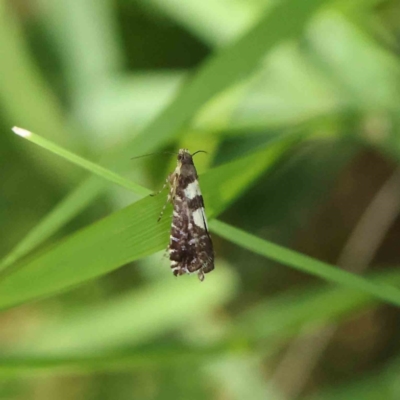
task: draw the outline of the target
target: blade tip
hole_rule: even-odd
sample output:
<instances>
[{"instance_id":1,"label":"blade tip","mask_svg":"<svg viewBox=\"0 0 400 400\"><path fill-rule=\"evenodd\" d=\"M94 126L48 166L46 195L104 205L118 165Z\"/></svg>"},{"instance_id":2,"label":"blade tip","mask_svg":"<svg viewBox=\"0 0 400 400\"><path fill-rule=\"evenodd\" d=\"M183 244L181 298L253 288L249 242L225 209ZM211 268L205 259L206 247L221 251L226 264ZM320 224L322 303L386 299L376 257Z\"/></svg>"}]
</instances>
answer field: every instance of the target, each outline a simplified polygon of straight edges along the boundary
<instances>
[{"instance_id":1,"label":"blade tip","mask_svg":"<svg viewBox=\"0 0 400 400\"><path fill-rule=\"evenodd\" d=\"M25 138L29 138L32 134L31 132L25 129L14 126L12 129L13 132L18 135Z\"/></svg>"}]
</instances>

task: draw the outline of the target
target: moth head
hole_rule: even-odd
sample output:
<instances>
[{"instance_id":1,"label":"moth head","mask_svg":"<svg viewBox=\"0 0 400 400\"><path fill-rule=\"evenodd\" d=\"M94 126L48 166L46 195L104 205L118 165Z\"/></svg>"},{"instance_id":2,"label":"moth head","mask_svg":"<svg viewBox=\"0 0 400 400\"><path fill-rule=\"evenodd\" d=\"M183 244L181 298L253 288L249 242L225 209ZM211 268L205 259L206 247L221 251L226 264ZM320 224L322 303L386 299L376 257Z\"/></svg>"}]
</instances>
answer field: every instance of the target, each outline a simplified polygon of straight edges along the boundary
<instances>
[{"instance_id":1,"label":"moth head","mask_svg":"<svg viewBox=\"0 0 400 400\"><path fill-rule=\"evenodd\" d=\"M192 159L192 155L190 153L187 149L180 149L177 157L178 163L184 164L187 163L193 163Z\"/></svg>"}]
</instances>

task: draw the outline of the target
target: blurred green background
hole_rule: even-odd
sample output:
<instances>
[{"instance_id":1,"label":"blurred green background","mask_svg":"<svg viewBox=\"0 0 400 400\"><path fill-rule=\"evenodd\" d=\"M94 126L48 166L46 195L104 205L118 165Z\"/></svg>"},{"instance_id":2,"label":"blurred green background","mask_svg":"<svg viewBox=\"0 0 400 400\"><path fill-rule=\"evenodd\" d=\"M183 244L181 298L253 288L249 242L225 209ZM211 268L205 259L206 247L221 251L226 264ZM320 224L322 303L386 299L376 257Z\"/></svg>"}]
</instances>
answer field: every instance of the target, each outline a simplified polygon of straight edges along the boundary
<instances>
[{"instance_id":1,"label":"blurred green background","mask_svg":"<svg viewBox=\"0 0 400 400\"><path fill-rule=\"evenodd\" d=\"M182 399L363 400L400 399L400 277L399 264L400 158L400 2L393 0L4 0L0 2L0 259L0 399ZM195 276L173 277L163 251L167 245L171 207L160 223L156 222L167 193L151 199L145 193L158 190L175 165L175 157L167 155L130 159L151 152L176 151L181 147L209 152L195 156L216 252L216 268L201 284ZM14 125L25 128L88 160L98 163L137 184L130 192L12 134Z\"/></svg>"}]
</instances>

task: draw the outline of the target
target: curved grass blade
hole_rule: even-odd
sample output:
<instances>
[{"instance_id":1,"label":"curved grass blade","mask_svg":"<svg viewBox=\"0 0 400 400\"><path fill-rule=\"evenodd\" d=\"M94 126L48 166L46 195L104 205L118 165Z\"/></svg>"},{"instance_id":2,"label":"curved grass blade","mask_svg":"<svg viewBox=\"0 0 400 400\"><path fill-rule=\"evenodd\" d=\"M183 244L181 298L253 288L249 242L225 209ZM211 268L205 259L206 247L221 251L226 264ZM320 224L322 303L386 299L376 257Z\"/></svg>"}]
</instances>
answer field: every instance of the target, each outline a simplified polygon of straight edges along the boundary
<instances>
[{"instance_id":1,"label":"curved grass blade","mask_svg":"<svg viewBox=\"0 0 400 400\"><path fill-rule=\"evenodd\" d=\"M146 188L126 179L115 173L97 164L87 160L67 150L44 138L28 130L18 127L13 127L12 129L14 133L36 144L41 147L46 149L59 156L109 181L117 184L141 196L146 196L152 192Z\"/></svg>"},{"instance_id":2,"label":"curved grass blade","mask_svg":"<svg viewBox=\"0 0 400 400\"><path fill-rule=\"evenodd\" d=\"M220 221L213 220L210 224L210 230L222 237L244 248L283 264L294 268L298 270L321 278L329 282L338 284L359 291L368 293L374 297L400 307L400 289L387 284L375 283L365 278L361 277L328 264L267 241L250 234Z\"/></svg>"}]
</instances>

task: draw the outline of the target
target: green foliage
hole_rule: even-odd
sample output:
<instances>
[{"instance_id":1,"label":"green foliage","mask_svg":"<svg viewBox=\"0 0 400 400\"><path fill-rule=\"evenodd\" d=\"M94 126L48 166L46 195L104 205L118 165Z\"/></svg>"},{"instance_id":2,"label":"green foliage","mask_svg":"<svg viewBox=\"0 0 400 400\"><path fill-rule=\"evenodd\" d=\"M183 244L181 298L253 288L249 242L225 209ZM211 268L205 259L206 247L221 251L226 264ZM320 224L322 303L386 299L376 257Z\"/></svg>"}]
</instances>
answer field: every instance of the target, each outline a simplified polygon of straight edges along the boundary
<instances>
[{"instance_id":1,"label":"green foliage","mask_svg":"<svg viewBox=\"0 0 400 400\"><path fill-rule=\"evenodd\" d=\"M340 202L341 195L366 177L363 170L349 184L343 177L367 146L388 164L398 159L399 55L387 45L399 33L390 18L400 10L396 2L358 1L351 4L325 0L243 1L147 0L98 2L94 0L47 2L0 3L0 53L4 55L0 64L0 153L3 168L0 202L2 229L0 272L0 319L5 332L0 332L0 397L34 399L49 382L57 389L41 398L255 398L283 399L290 388L265 378L265 367L272 372L280 352L301 334L372 314L384 303L400 307L400 275L395 268L361 276L333 265L360 215L346 211L367 205L377 188ZM133 161L131 157L178 148L205 149L210 154L197 156L201 184L216 250L216 269L200 284L193 275L174 279L160 253L168 245L169 208L160 223L156 222L166 196L147 196L160 185L176 161L163 155ZM381 389L372 391L362 369L347 378L343 362L340 385L314 376L315 394L303 389L304 398L381 398ZM395 370L398 365L398 350L391 347L392 355L374 363L374 388L390 387L384 398L399 398ZM343 214L353 217L344 228L318 215L328 197ZM134 49L144 40L150 68L139 72L133 60L141 58ZM176 34L192 44L179 50L180 60L163 59L164 52L176 53ZM10 133L14 125L33 131L27 139L43 148L36 148ZM82 381L73 394L59 378L72 374ZM334 243L330 244L312 224L317 219ZM326 362L326 374L340 370L338 364ZM47 372L41 383L29 379L39 371ZM389 172L382 173L369 180L382 183ZM204 51L209 53L201 63L193 63ZM308 256L302 252L313 237Z\"/></svg>"}]
</instances>

